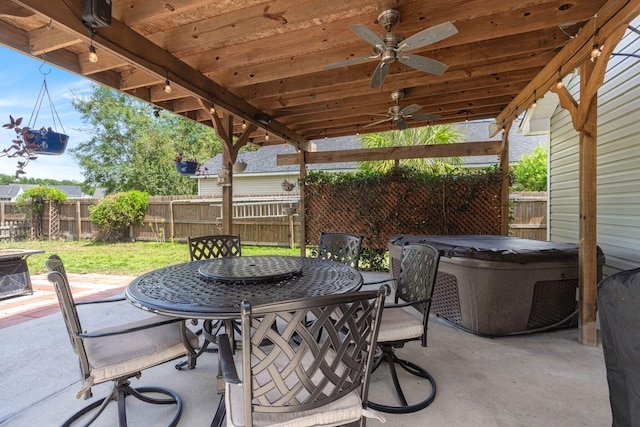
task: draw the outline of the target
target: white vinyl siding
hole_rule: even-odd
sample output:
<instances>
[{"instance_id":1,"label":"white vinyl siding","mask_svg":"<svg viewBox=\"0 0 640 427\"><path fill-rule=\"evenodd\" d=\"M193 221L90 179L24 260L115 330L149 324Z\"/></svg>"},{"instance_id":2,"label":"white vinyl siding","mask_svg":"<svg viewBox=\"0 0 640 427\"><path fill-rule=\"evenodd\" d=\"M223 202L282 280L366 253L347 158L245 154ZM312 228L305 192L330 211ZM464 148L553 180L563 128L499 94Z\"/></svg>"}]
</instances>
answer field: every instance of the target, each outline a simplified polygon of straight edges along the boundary
<instances>
[{"instance_id":1,"label":"white vinyl siding","mask_svg":"<svg viewBox=\"0 0 640 427\"><path fill-rule=\"evenodd\" d=\"M233 177L233 191L234 197L256 196L267 197L265 196L284 197L288 197L299 193L297 186L298 177L293 175L273 174L267 175L253 174L249 175L235 174ZM217 180L214 176L213 178L199 179L200 185L199 194L207 196L217 196L222 197L222 187L217 185ZM290 192L285 192L282 188L282 183L285 179L296 184L296 188Z\"/></svg>"},{"instance_id":2,"label":"white vinyl siding","mask_svg":"<svg viewBox=\"0 0 640 427\"><path fill-rule=\"evenodd\" d=\"M597 233L597 242L606 255L605 276L623 270L640 267L640 57L614 56L609 61L604 82L598 93ZM578 195L578 152L579 138L566 111L558 107L551 120L550 150L549 205L549 220L550 240L576 242L579 236ZM640 42L637 34L628 30L624 38L613 51L617 53L640 55ZM579 80L576 76L567 86L570 92L579 100ZM637 18L631 25L638 26L640 22Z\"/></svg>"}]
</instances>

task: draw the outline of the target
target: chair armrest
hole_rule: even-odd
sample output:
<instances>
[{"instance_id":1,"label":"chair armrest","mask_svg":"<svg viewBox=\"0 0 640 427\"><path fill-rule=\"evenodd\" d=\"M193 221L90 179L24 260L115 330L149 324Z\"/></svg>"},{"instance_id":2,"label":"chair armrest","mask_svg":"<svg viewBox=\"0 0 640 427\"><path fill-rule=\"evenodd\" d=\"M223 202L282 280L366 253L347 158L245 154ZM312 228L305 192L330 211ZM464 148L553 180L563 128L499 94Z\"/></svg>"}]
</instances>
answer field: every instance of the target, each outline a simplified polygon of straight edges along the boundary
<instances>
[{"instance_id":1,"label":"chair armrest","mask_svg":"<svg viewBox=\"0 0 640 427\"><path fill-rule=\"evenodd\" d=\"M389 309L407 307L416 305L431 302L432 298L425 298L423 299L411 302L406 302L387 305L384 306L384 310Z\"/></svg>"},{"instance_id":2,"label":"chair armrest","mask_svg":"<svg viewBox=\"0 0 640 427\"><path fill-rule=\"evenodd\" d=\"M226 334L221 334L217 336L218 340L219 361L223 377L225 382L233 384L240 384L242 383L238 376L235 364L233 359L233 355L228 335Z\"/></svg>"},{"instance_id":3,"label":"chair armrest","mask_svg":"<svg viewBox=\"0 0 640 427\"><path fill-rule=\"evenodd\" d=\"M127 300L123 297L116 297L114 298L98 300L93 300L81 301L75 302L75 306L93 304L117 302L124 301L126 301Z\"/></svg>"},{"instance_id":4,"label":"chair armrest","mask_svg":"<svg viewBox=\"0 0 640 427\"><path fill-rule=\"evenodd\" d=\"M393 278L389 278L389 279L382 280L370 282L364 282L362 286L372 285L385 283L389 282L393 282L394 280Z\"/></svg>"},{"instance_id":5,"label":"chair armrest","mask_svg":"<svg viewBox=\"0 0 640 427\"><path fill-rule=\"evenodd\" d=\"M83 338L97 338L101 337L112 336L134 332L149 329L160 326L178 322L184 322L184 319L176 318L154 323L144 325L125 329L111 331L91 333L85 333L77 334L78 337Z\"/></svg>"}]
</instances>

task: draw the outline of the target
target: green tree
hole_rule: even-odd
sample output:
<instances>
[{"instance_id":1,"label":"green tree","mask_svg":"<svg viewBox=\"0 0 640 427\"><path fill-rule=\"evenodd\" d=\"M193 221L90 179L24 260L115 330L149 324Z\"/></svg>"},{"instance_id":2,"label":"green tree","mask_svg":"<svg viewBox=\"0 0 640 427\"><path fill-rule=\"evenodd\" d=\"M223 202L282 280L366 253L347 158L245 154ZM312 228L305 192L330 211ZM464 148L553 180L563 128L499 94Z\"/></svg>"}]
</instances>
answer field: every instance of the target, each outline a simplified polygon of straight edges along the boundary
<instances>
[{"instance_id":1,"label":"green tree","mask_svg":"<svg viewBox=\"0 0 640 427\"><path fill-rule=\"evenodd\" d=\"M405 130L366 134L360 136L361 143L363 148L380 148L396 146L411 146L437 144L448 144L458 142L462 139L461 133L450 125L436 125L427 127L411 128ZM427 171L437 174L444 174L449 173L462 164L462 160L458 156L449 158L421 158L400 160L399 164L405 166L412 167L418 170ZM387 161L367 161L359 163L360 170L369 171L385 172L393 168L396 163L392 160Z\"/></svg>"},{"instance_id":2,"label":"green tree","mask_svg":"<svg viewBox=\"0 0 640 427\"><path fill-rule=\"evenodd\" d=\"M223 151L221 143L212 129L174 114L158 110L129 96L101 86L95 86L93 93L87 98L74 97L72 104L81 115L84 123L89 126L88 132L94 136L70 151L77 160L89 185L97 187L104 187L108 193L135 190L143 191L153 195L195 194L197 187L196 180L177 174L173 160L178 152L202 162Z\"/></svg>"},{"instance_id":3,"label":"green tree","mask_svg":"<svg viewBox=\"0 0 640 427\"><path fill-rule=\"evenodd\" d=\"M545 146L540 145L534 149L531 154L522 156L520 160L511 168L515 180L512 186L512 191L547 191L547 170L548 154Z\"/></svg>"}]
</instances>

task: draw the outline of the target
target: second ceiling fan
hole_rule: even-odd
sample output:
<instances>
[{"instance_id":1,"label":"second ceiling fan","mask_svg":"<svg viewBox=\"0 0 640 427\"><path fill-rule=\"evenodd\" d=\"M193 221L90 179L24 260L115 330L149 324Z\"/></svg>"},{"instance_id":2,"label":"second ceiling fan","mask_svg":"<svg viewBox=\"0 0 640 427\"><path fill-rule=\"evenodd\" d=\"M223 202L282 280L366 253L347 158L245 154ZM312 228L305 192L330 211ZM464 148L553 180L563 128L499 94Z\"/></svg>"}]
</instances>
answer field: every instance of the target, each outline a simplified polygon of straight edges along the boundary
<instances>
[{"instance_id":1,"label":"second ceiling fan","mask_svg":"<svg viewBox=\"0 0 640 427\"><path fill-rule=\"evenodd\" d=\"M370 87L375 88L381 86L388 72L391 63L397 60L402 63L418 70L437 75L443 74L449 66L441 62L422 56L406 53L407 51L420 48L440 41L457 33L457 28L449 21L423 30L405 39L399 34L390 31L400 21L400 15L397 9L392 8L383 11L378 17L378 23L384 27L387 32L380 36L363 24L350 25L349 28L365 41L373 47L374 55L350 59L322 67L327 70L359 63L372 59L379 58L380 60L371 78Z\"/></svg>"},{"instance_id":2,"label":"second ceiling fan","mask_svg":"<svg viewBox=\"0 0 640 427\"><path fill-rule=\"evenodd\" d=\"M396 126L398 130L404 130L408 128L408 126L404 119L410 119L427 121L438 120L441 116L430 114L413 114L422 108L422 105L412 104L404 108L399 105L399 103L404 97L404 90L396 90L391 93L392 100L397 104L389 108L387 114L370 114L373 115L386 116L386 118L363 126L363 128L369 127L389 121L393 122Z\"/></svg>"}]
</instances>

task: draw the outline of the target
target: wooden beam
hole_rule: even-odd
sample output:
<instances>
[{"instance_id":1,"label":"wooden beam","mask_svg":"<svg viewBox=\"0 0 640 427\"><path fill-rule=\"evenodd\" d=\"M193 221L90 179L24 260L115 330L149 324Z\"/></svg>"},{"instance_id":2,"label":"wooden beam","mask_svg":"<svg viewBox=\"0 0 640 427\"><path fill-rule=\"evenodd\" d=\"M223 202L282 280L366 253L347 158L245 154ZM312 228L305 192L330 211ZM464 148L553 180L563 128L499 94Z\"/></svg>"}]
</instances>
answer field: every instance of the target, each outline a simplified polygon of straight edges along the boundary
<instances>
[{"instance_id":1,"label":"wooden beam","mask_svg":"<svg viewBox=\"0 0 640 427\"><path fill-rule=\"evenodd\" d=\"M380 160L393 160L417 158L457 157L488 155L496 155L500 153L502 141L491 141L471 142L439 145L424 145L382 148L308 152L304 152L304 164L311 164ZM277 156L277 162L278 166L296 165L300 163L299 154L282 154Z\"/></svg>"},{"instance_id":2,"label":"wooden beam","mask_svg":"<svg viewBox=\"0 0 640 427\"><path fill-rule=\"evenodd\" d=\"M235 115L244 117L258 127L266 129L302 149L306 149L308 141L274 119L267 125L257 122L254 117L261 111L207 77L116 19L112 19L110 26L97 29L94 35L94 44L133 65L160 78L169 78L172 84L181 88L193 96L211 102ZM46 19L51 20L73 34L88 42L90 34L87 29L77 17L81 14L79 3L68 4L62 0L50 0L45 2L38 0L19 0L15 2L29 9Z\"/></svg>"},{"instance_id":3,"label":"wooden beam","mask_svg":"<svg viewBox=\"0 0 640 427\"><path fill-rule=\"evenodd\" d=\"M582 31L568 41L564 47L527 86L495 119L494 124L505 123L514 119L522 112L528 108L534 99L534 91L538 94L544 94L558 80L559 69L562 77L577 68L585 61L589 60L591 49L594 42L594 32ZM636 17L640 14L640 0L631 0L624 2L616 0L609 0L583 28L598 28L595 40L599 45L622 26L626 26ZM493 128L498 130L498 125Z\"/></svg>"}]
</instances>

